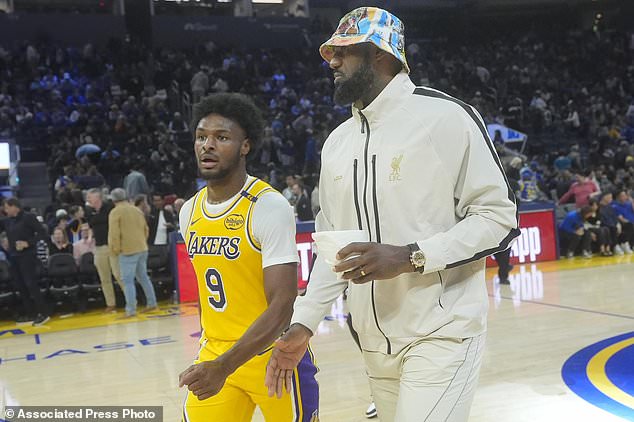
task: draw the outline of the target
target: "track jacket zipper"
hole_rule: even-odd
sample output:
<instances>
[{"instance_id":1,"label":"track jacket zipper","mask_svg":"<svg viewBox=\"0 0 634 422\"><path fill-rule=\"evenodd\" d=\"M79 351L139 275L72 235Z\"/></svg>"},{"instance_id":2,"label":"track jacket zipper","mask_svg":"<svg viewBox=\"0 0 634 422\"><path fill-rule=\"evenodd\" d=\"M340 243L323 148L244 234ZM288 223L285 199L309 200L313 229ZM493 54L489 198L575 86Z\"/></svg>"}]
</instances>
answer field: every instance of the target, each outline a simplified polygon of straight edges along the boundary
<instances>
[{"instance_id":1,"label":"track jacket zipper","mask_svg":"<svg viewBox=\"0 0 634 422\"><path fill-rule=\"evenodd\" d=\"M372 231L370 223L369 212L367 204L367 194L369 171L369 159L368 152L370 137L370 127L367 119L359 110L359 115L361 119L361 134L365 133L366 137L364 151L364 179L363 202L369 236L369 240L372 241ZM376 187L376 155L372 155L372 193L376 233L376 239L377 243L381 243L380 224L379 220L378 205ZM376 310L375 295L375 281L371 280L372 294L372 309L375 322L378 329L386 340L387 346L387 354L391 354L391 343L380 326ZM355 195L356 198L356 190Z\"/></svg>"}]
</instances>

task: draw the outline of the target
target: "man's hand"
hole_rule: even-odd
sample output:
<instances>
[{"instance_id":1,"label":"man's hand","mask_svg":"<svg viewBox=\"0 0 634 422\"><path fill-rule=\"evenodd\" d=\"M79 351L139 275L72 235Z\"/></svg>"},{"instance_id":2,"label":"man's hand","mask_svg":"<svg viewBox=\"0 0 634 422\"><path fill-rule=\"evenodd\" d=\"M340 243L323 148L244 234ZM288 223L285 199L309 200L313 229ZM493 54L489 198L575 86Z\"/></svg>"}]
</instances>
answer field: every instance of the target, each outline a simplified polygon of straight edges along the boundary
<instances>
[{"instance_id":1,"label":"man's hand","mask_svg":"<svg viewBox=\"0 0 634 422\"><path fill-rule=\"evenodd\" d=\"M28 242L20 240L17 240L16 243L16 249L17 251L21 251L29 247L29 246Z\"/></svg>"},{"instance_id":2,"label":"man's hand","mask_svg":"<svg viewBox=\"0 0 634 422\"><path fill-rule=\"evenodd\" d=\"M281 399L285 386L288 393L292 384L293 371L297 366L306 352L312 332L307 328L300 324L293 324L286 333L275 342L272 354L266 369L265 384L268 389L269 398L275 395Z\"/></svg>"},{"instance_id":3,"label":"man's hand","mask_svg":"<svg viewBox=\"0 0 634 422\"><path fill-rule=\"evenodd\" d=\"M583 236L585 232L583 228L580 228L575 231L576 235L581 236Z\"/></svg>"},{"instance_id":4,"label":"man's hand","mask_svg":"<svg viewBox=\"0 0 634 422\"><path fill-rule=\"evenodd\" d=\"M334 267L334 271L338 273L343 272L342 279L349 280L356 284L362 284L374 280L378 280L391 279L401 274L408 272L413 272L414 268L410 261L410 249L406 246L396 246L371 242L356 242L348 245L339 251L336 258L343 261Z\"/></svg>"},{"instance_id":5,"label":"man's hand","mask_svg":"<svg viewBox=\"0 0 634 422\"><path fill-rule=\"evenodd\" d=\"M230 374L228 370L222 365L215 361L205 361L200 363L192 365L179 375L179 387L187 386L190 391L201 401L209 398L217 394L222 388L227 378Z\"/></svg>"}]
</instances>

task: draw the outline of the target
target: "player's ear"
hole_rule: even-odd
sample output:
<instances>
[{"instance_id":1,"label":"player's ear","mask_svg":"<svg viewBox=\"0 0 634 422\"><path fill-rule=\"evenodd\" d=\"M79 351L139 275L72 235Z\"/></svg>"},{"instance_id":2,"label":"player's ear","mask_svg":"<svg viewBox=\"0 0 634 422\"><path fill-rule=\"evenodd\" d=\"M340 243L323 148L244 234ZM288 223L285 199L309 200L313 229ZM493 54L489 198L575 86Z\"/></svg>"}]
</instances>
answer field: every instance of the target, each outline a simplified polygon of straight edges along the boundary
<instances>
[{"instance_id":1,"label":"player's ear","mask_svg":"<svg viewBox=\"0 0 634 422\"><path fill-rule=\"evenodd\" d=\"M251 144L248 138L247 139L246 137L241 146L240 153L241 156L247 156L251 149Z\"/></svg>"}]
</instances>

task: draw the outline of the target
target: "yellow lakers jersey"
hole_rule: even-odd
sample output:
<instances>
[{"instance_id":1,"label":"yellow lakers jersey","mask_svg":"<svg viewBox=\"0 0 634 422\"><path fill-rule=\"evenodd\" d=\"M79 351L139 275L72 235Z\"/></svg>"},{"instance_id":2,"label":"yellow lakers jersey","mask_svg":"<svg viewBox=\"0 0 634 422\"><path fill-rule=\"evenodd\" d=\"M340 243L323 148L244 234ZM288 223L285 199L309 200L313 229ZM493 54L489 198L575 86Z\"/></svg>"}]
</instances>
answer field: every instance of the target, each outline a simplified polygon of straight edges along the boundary
<instances>
[{"instance_id":1,"label":"yellow lakers jersey","mask_svg":"<svg viewBox=\"0 0 634 422\"><path fill-rule=\"evenodd\" d=\"M203 188L196 194L187 229L184 231L188 254L196 273L201 310L202 339L214 339L224 341L237 341L249 327L264 311L268 305L265 295L262 262L261 246L253 236L252 215L255 204L261 195L274 190L270 185L256 178L249 178L250 182L240 193L234 201L221 212L211 216L205 206L207 199L207 188Z\"/></svg>"}]
</instances>

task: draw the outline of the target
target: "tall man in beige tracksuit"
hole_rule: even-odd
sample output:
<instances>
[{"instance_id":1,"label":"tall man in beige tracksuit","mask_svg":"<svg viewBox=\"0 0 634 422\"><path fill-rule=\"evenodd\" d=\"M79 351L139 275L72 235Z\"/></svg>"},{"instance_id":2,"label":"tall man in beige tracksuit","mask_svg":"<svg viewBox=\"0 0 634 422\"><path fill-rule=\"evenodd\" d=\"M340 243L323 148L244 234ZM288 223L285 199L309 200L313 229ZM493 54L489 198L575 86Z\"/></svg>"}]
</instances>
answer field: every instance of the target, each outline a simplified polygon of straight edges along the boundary
<instances>
[{"instance_id":1,"label":"tall man in beige tracksuit","mask_svg":"<svg viewBox=\"0 0 634 422\"><path fill-rule=\"evenodd\" d=\"M137 208L127 201L126 191L120 188L116 188L111 193L111 197L115 205L109 216L109 222L108 245L112 254L118 256L122 279L124 284L124 293L126 301L125 311L127 317L135 316L137 303L136 296L135 275L147 298L147 310L152 310L158 307L154 289L147 272L148 247L147 242L149 231L144 214Z\"/></svg>"},{"instance_id":2,"label":"tall man in beige tracksuit","mask_svg":"<svg viewBox=\"0 0 634 422\"><path fill-rule=\"evenodd\" d=\"M481 116L473 107L442 92L429 88L417 87L410 81L404 46L404 25L395 15L377 8L361 7L344 16L332 37L319 50L334 72L335 103L352 105L352 117L333 131L323 147L320 183L320 212L316 219L317 231L364 230L370 241L350 244L338 252L339 263L332 268L318 255L305 296L297 299L289 330L277 343L267 369L266 381L271 393L290 383L292 370L333 301L349 286L348 301L354 327L358 334L376 406L381 422L446 421L467 421L478 378L484 348L488 302L485 280L485 256L507 249L519 233L516 202Z\"/></svg>"}]
</instances>

